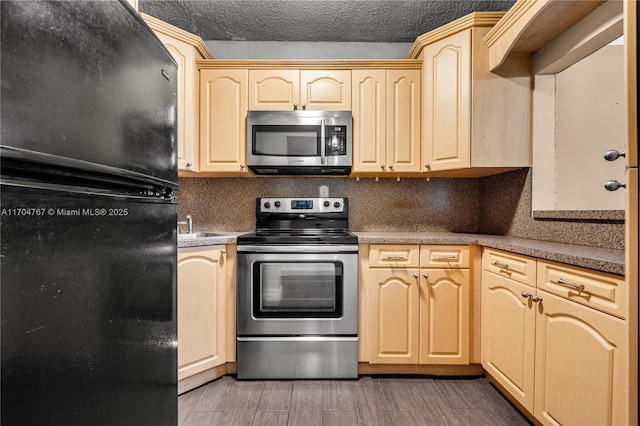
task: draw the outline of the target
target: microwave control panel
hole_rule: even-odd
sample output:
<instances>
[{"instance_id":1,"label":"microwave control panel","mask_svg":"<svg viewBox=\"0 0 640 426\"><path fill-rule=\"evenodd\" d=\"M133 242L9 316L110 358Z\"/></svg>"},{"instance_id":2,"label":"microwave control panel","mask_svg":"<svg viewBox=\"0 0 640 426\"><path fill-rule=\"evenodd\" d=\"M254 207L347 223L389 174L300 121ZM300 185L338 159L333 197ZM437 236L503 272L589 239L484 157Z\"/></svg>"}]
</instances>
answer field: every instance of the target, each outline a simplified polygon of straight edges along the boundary
<instances>
[{"instance_id":1,"label":"microwave control panel","mask_svg":"<svg viewBox=\"0 0 640 426\"><path fill-rule=\"evenodd\" d=\"M333 126L329 125L326 129L326 146L325 152L327 156L332 156L347 155L347 131L346 126Z\"/></svg>"}]
</instances>

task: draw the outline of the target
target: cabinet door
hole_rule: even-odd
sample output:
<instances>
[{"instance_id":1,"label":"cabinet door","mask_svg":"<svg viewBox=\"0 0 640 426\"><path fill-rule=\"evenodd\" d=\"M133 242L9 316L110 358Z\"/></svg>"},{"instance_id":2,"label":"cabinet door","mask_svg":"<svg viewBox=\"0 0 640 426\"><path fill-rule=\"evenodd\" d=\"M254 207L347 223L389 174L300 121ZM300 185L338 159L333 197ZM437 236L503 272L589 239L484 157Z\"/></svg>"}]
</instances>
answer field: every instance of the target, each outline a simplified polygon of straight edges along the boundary
<instances>
[{"instance_id":1,"label":"cabinet door","mask_svg":"<svg viewBox=\"0 0 640 426\"><path fill-rule=\"evenodd\" d=\"M417 364L419 360L419 287L418 275L419 269L399 269L370 269L370 316L371 346L370 363Z\"/></svg>"},{"instance_id":2,"label":"cabinet door","mask_svg":"<svg viewBox=\"0 0 640 426\"><path fill-rule=\"evenodd\" d=\"M225 289L221 265L222 253L220 249L204 248L206 249L181 249L178 254L178 306L177 310L178 336L178 380L180 380L225 363Z\"/></svg>"},{"instance_id":3,"label":"cabinet door","mask_svg":"<svg viewBox=\"0 0 640 426\"><path fill-rule=\"evenodd\" d=\"M392 172L420 172L420 131L421 111L420 70L387 70L387 164L388 170Z\"/></svg>"},{"instance_id":4,"label":"cabinet door","mask_svg":"<svg viewBox=\"0 0 640 426\"><path fill-rule=\"evenodd\" d=\"M528 296L534 290L517 282L484 270L482 277L481 336L481 359L483 368L521 404L528 411L533 412L534 388L535 317L534 304Z\"/></svg>"},{"instance_id":5,"label":"cabinet door","mask_svg":"<svg viewBox=\"0 0 640 426\"><path fill-rule=\"evenodd\" d=\"M626 326L622 320L545 292L538 290L538 296L543 298L536 307L535 394L534 415L542 424L551 425L569 424L582 425L617 425L628 424L629 395L628 390L628 347L625 334Z\"/></svg>"},{"instance_id":6,"label":"cabinet door","mask_svg":"<svg viewBox=\"0 0 640 426\"><path fill-rule=\"evenodd\" d=\"M299 96L300 88L300 74L299 70L249 70L249 110L293 110L295 105L301 109Z\"/></svg>"},{"instance_id":7,"label":"cabinet door","mask_svg":"<svg viewBox=\"0 0 640 426\"><path fill-rule=\"evenodd\" d=\"M471 55L471 28L427 46L425 50L423 67L424 83L423 145L422 152L425 171L433 171L466 168L470 167L470 141Z\"/></svg>"},{"instance_id":8,"label":"cabinet door","mask_svg":"<svg viewBox=\"0 0 640 426\"><path fill-rule=\"evenodd\" d=\"M385 170L386 164L386 70L352 70L353 130L353 172L381 172Z\"/></svg>"},{"instance_id":9,"label":"cabinet door","mask_svg":"<svg viewBox=\"0 0 640 426\"><path fill-rule=\"evenodd\" d=\"M456 364L461 365L469 363L469 346L470 274L468 269L421 269L420 302L420 364Z\"/></svg>"},{"instance_id":10,"label":"cabinet door","mask_svg":"<svg viewBox=\"0 0 640 426\"><path fill-rule=\"evenodd\" d=\"M351 87L351 70L302 70L300 73L301 88L300 99L301 104L300 109L316 110L345 110L350 111L352 108L351 96L352 92Z\"/></svg>"},{"instance_id":11,"label":"cabinet door","mask_svg":"<svg viewBox=\"0 0 640 426\"><path fill-rule=\"evenodd\" d=\"M197 90L198 76L195 61L202 58L192 46L184 42L160 33L155 33L171 54L178 65L177 88L177 153L179 170L199 171L199 138Z\"/></svg>"},{"instance_id":12,"label":"cabinet door","mask_svg":"<svg viewBox=\"0 0 640 426\"><path fill-rule=\"evenodd\" d=\"M246 156L246 130L248 70L237 69L229 70L207 69L200 71L201 138L201 172L218 172L225 175L249 175L248 170L245 166Z\"/></svg>"}]
</instances>

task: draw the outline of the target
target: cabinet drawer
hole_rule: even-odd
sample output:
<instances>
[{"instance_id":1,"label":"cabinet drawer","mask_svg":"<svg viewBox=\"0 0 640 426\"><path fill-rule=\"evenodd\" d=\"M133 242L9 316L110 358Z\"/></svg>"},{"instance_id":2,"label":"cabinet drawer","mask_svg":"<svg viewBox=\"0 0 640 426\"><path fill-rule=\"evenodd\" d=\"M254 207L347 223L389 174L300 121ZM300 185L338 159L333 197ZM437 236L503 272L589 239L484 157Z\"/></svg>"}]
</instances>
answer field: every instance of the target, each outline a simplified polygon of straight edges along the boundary
<instances>
[{"instance_id":1,"label":"cabinet drawer","mask_svg":"<svg viewBox=\"0 0 640 426\"><path fill-rule=\"evenodd\" d=\"M545 260L538 260L537 277L537 284L538 288L576 302L622 318L627 318L628 314L627 305L623 302L627 300L625 281L623 277L583 268L567 265Z\"/></svg>"},{"instance_id":2,"label":"cabinet drawer","mask_svg":"<svg viewBox=\"0 0 640 426\"><path fill-rule=\"evenodd\" d=\"M383 267L387 268L392 267L420 267L420 245L371 245L369 252L370 267Z\"/></svg>"},{"instance_id":3,"label":"cabinet drawer","mask_svg":"<svg viewBox=\"0 0 640 426\"><path fill-rule=\"evenodd\" d=\"M470 263L469 256L469 246L465 246L433 245L425 245L420 247L420 266L424 268L469 268Z\"/></svg>"},{"instance_id":4,"label":"cabinet drawer","mask_svg":"<svg viewBox=\"0 0 640 426\"><path fill-rule=\"evenodd\" d=\"M536 259L521 255L485 248L483 251L483 269L514 280L530 286L535 287L536 283Z\"/></svg>"}]
</instances>

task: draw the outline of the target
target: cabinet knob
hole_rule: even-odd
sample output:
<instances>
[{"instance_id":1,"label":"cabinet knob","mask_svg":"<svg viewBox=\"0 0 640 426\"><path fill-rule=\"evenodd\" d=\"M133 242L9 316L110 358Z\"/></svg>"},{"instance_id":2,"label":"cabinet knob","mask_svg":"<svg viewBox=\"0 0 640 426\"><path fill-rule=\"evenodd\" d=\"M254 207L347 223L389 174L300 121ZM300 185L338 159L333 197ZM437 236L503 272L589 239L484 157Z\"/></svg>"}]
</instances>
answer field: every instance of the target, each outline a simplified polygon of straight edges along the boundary
<instances>
[{"instance_id":1,"label":"cabinet knob","mask_svg":"<svg viewBox=\"0 0 640 426\"><path fill-rule=\"evenodd\" d=\"M393 164L389 164L389 168L392 169L393 169L394 165Z\"/></svg>"},{"instance_id":2,"label":"cabinet knob","mask_svg":"<svg viewBox=\"0 0 640 426\"><path fill-rule=\"evenodd\" d=\"M544 299L542 297L538 296L532 296L531 299L533 302L540 302Z\"/></svg>"},{"instance_id":3,"label":"cabinet knob","mask_svg":"<svg viewBox=\"0 0 640 426\"><path fill-rule=\"evenodd\" d=\"M382 170L383 169L385 168L385 164L381 164L380 166Z\"/></svg>"},{"instance_id":4,"label":"cabinet knob","mask_svg":"<svg viewBox=\"0 0 640 426\"><path fill-rule=\"evenodd\" d=\"M429 163L425 163L424 166L426 169L430 169L431 168Z\"/></svg>"},{"instance_id":5,"label":"cabinet knob","mask_svg":"<svg viewBox=\"0 0 640 426\"><path fill-rule=\"evenodd\" d=\"M412 275L416 278L419 278L419 274L414 274Z\"/></svg>"},{"instance_id":6,"label":"cabinet knob","mask_svg":"<svg viewBox=\"0 0 640 426\"><path fill-rule=\"evenodd\" d=\"M524 291L521 293L522 297L527 298L531 298L532 296L532 294L526 291Z\"/></svg>"},{"instance_id":7,"label":"cabinet knob","mask_svg":"<svg viewBox=\"0 0 640 426\"><path fill-rule=\"evenodd\" d=\"M424 273L423 276L426 280L427 279L429 278L429 274L428 273Z\"/></svg>"},{"instance_id":8,"label":"cabinet knob","mask_svg":"<svg viewBox=\"0 0 640 426\"><path fill-rule=\"evenodd\" d=\"M244 169L245 167L245 165L241 163L240 166L241 169Z\"/></svg>"},{"instance_id":9,"label":"cabinet knob","mask_svg":"<svg viewBox=\"0 0 640 426\"><path fill-rule=\"evenodd\" d=\"M295 103L293 105L293 110L297 110L298 109L298 105L299 104Z\"/></svg>"},{"instance_id":10,"label":"cabinet knob","mask_svg":"<svg viewBox=\"0 0 640 426\"><path fill-rule=\"evenodd\" d=\"M624 151L620 152L616 150L608 150L604 155L604 159L608 161L614 161L621 157L626 157L626 152Z\"/></svg>"},{"instance_id":11,"label":"cabinet knob","mask_svg":"<svg viewBox=\"0 0 640 426\"><path fill-rule=\"evenodd\" d=\"M221 249L221 254L223 254L223 255L227 253L226 249Z\"/></svg>"},{"instance_id":12,"label":"cabinet knob","mask_svg":"<svg viewBox=\"0 0 640 426\"><path fill-rule=\"evenodd\" d=\"M186 164L186 168L188 169L192 168L193 164L191 162L187 162Z\"/></svg>"},{"instance_id":13,"label":"cabinet knob","mask_svg":"<svg viewBox=\"0 0 640 426\"><path fill-rule=\"evenodd\" d=\"M302 104L302 109L305 110L306 110L306 104Z\"/></svg>"},{"instance_id":14,"label":"cabinet knob","mask_svg":"<svg viewBox=\"0 0 640 426\"><path fill-rule=\"evenodd\" d=\"M616 191L621 187L626 189L626 183L622 183L616 180L609 180L611 181L607 181L604 185L604 188L609 191Z\"/></svg>"}]
</instances>

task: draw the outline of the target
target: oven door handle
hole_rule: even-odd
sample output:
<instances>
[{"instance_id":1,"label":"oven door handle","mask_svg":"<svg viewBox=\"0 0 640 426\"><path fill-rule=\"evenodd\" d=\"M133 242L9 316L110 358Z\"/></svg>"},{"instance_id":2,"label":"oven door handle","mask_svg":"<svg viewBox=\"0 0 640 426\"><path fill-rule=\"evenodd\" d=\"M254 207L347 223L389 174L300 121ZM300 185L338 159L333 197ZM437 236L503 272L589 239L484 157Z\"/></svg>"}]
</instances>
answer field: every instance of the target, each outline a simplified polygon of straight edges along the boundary
<instances>
[{"instance_id":1,"label":"oven door handle","mask_svg":"<svg viewBox=\"0 0 640 426\"><path fill-rule=\"evenodd\" d=\"M237 336L237 341L240 342L270 341L273 342L316 341L351 341L358 342L358 336L330 336L267 336L249 337Z\"/></svg>"},{"instance_id":2,"label":"oven door handle","mask_svg":"<svg viewBox=\"0 0 640 426\"><path fill-rule=\"evenodd\" d=\"M237 245L237 252L252 253L358 253L358 246L321 244L315 245Z\"/></svg>"},{"instance_id":3,"label":"oven door handle","mask_svg":"<svg viewBox=\"0 0 640 426\"><path fill-rule=\"evenodd\" d=\"M325 127L326 123L324 119L322 119L321 122L321 164L324 165L326 164L326 134Z\"/></svg>"}]
</instances>

